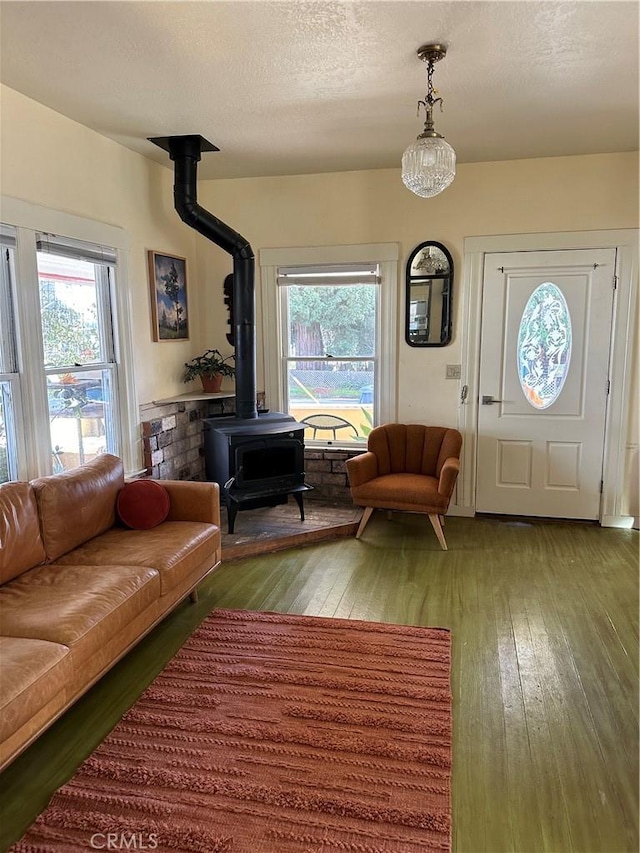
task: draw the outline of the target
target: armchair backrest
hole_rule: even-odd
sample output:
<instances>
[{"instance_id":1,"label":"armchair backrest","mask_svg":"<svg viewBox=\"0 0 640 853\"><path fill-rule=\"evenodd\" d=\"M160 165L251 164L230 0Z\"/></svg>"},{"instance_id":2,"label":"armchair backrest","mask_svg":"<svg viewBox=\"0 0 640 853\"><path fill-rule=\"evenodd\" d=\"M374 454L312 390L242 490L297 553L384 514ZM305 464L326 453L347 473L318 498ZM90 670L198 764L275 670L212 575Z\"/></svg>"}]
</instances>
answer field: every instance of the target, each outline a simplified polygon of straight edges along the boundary
<instances>
[{"instance_id":1,"label":"armchair backrest","mask_svg":"<svg viewBox=\"0 0 640 853\"><path fill-rule=\"evenodd\" d=\"M425 474L438 478L445 460L450 457L459 458L462 444L462 436L458 430L451 428L410 424L391 423L377 427L372 430L368 438L368 450L376 455L378 462L378 474L403 473Z\"/></svg>"}]
</instances>

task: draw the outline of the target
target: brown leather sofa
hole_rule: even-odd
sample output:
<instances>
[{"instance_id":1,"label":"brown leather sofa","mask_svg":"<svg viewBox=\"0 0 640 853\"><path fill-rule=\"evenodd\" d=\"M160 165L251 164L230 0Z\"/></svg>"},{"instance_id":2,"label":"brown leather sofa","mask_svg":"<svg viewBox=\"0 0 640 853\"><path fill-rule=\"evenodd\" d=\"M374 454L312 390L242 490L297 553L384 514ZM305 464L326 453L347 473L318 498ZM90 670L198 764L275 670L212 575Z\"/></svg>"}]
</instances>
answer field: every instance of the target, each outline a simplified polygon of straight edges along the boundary
<instances>
[{"instance_id":1,"label":"brown leather sofa","mask_svg":"<svg viewBox=\"0 0 640 853\"><path fill-rule=\"evenodd\" d=\"M153 529L131 530L117 522L116 498L125 481L122 463L117 457L106 454L72 471L31 481L0 485L0 768L9 763L164 617L177 603L192 593L201 580L220 563L221 545L218 486L213 483L162 481L171 498L168 518Z\"/></svg>"},{"instance_id":2,"label":"brown leather sofa","mask_svg":"<svg viewBox=\"0 0 640 853\"><path fill-rule=\"evenodd\" d=\"M412 424L391 423L374 428L368 436L367 452L348 460L346 464L354 503L365 508L356 536L360 538L375 508L424 514L428 516L443 550L448 550L442 527L459 471L462 437L458 429Z\"/></svg>"}]
</instances>

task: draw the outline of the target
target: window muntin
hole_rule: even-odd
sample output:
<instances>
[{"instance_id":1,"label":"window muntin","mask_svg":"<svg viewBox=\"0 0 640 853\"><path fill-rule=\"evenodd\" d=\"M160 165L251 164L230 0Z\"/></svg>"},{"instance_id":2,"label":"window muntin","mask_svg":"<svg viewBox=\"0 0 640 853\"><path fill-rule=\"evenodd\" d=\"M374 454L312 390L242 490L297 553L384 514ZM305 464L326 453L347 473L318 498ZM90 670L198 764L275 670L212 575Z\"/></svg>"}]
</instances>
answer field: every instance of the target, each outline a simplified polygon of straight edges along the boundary
<instances>
[{"instance_id":1,"label":"window muntin","mask_svg":"<svg viewBox=\"0 0 640 853\"><path fill-rule=\"evenodd\" d=\"M541 410L548 408L557 400L562 391L570 365L572 342L572 326L567 302L560 288L552 282L544 282L535 289L527 301L520 322L517 345L517 358L518 376L523 394L532 407Z\"/></svg>"},{"instance_id":2,"label":"window muntin","mask_svg":"<svg viewBox=\"0 0 640 853\"><path fill-rule=\"evenodd\" d=\"M377 264L300 268L281 268L278 272L281 302L285 410L299 421L309 418L315 426L309 426L305 433L305 441L346 444L365 441L373 423L376 404L378 349L378 314L380 279Z\"/></svg>"}]
</instances>

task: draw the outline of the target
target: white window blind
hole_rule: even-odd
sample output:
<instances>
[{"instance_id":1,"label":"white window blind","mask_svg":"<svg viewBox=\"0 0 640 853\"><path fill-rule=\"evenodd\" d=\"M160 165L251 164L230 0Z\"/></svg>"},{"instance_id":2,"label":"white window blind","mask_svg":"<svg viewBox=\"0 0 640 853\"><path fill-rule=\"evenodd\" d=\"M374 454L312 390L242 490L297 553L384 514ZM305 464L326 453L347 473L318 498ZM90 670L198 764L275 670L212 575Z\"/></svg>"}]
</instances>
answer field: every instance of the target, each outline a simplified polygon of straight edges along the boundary
<instances>
[{"instance_id":1,"label":"white window blind","mask_svg":"<svg viewBox=\"0 0 640 853\"><path fill-rule=\"evenodd\" d=\"M377 264L366 265L358 264L348 265L320 265L300 267L279 267L277 280L278 286L302 286L306 285L325 286L342 286L380 283L380 270Z\"/></svg>"}]
</instances>

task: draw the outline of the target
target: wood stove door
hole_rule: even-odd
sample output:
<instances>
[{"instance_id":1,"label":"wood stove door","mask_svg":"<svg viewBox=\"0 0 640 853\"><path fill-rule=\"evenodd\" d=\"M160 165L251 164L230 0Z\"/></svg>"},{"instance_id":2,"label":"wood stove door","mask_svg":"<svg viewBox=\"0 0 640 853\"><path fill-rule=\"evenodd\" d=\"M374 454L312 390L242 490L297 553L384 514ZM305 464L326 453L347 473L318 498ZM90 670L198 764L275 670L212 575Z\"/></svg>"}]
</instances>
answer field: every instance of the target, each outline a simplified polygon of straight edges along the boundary
<instances>
[{"instance_id":1,"label":"wood stove door","mask_svg":"<svg viewBox=\"0 0 640 853\"><path fill-rule=\"evenodd\" d=\"M263 493L276 493L304 482L304 445L302 440L294 438L277 438L269 437L241 443L233 447L235 479L232 488L235 493L248 492L252 494Z\"/></svg>"}]
</instances>

